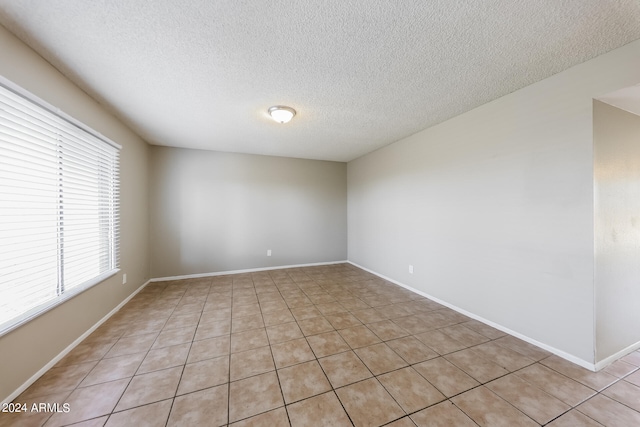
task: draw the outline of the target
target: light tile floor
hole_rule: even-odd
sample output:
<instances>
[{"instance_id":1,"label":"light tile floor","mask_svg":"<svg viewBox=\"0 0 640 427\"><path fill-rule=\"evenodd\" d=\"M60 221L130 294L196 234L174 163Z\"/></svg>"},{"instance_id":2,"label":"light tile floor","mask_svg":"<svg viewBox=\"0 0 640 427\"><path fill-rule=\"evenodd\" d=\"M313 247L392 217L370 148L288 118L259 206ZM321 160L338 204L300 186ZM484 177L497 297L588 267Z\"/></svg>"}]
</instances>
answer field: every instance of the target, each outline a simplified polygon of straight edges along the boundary
<instances>
[{"instance_id":1,"label":"light tile floor","mask_svg":"<svg viewBox=\"0 0 640 427\"><path fill-rule=\"evenodd\" d=\"M54 413L0 414L0 426L269 426L499 426L640 426L640 352L636 351L595 374L547 352L347 264L342 264L156 283L152 283L14 401L30 406L34 403L68 404L71 411Z\"/></svg>"}]
</instances>

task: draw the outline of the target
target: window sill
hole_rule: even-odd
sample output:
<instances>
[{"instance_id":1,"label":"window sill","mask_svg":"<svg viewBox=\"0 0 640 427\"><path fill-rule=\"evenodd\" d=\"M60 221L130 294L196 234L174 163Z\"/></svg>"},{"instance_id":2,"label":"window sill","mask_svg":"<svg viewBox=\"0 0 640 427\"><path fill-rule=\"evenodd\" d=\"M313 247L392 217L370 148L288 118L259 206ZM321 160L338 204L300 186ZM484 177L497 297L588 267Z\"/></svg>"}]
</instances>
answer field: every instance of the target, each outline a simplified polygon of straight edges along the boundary
<instances>
[{"instance_id":1,"label":"window sill","mask_svg":"<svg viewBox=\"0 0 640 427\"><path fill-rule=\"evenodd\" d=\"M23 314L5 323L0 325L0 338L18 328L60 305L74 297L100 283L101 283L115 275L121 270L116 268L102 274L74 288L60 296L52 300L34 308Z\"/></svg>"}]
</instances>

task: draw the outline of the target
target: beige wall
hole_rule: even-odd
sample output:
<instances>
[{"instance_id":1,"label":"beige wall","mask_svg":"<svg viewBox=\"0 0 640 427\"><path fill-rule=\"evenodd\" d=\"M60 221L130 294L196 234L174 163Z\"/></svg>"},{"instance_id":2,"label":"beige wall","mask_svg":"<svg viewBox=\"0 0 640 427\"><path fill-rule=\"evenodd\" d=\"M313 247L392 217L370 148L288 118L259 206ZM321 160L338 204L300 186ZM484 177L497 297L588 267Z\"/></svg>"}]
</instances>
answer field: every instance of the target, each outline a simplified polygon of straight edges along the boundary
<instances>
[{"instance_id":1,"label":"beige wall","mask_svg":"<svg viewBox=\"0 0 640 427\"><path fill-rule=\"evenodd\" d=\"M638 83L640 64L640 41L636 41L355 160L348 164L348 210L349 260L433 296L539 343L585 366L593 366L595 345L593 195L592 99L608 92ZM414 275L407 272L410 264L414 266Z\"/></svg>"},{"instance_id":2,"label":"beige wall","mask_svg":"<svg viewBox=\"0 0 640 427\"><path fill-rule=\"evenodd\" d=\"M310 263L341 261L346 260L347 242L346 215L346 167L345 163L161 147L151 147L151 176L152 186L150 210L151 228L151 271L154 278ZM272 257L267 257L267 249L272 249Z\"/></svg>"},{"instance_id":3,"label":"beige wall","mask_svg":"<svg viewBox=\"0 0 640 427\"><path fill-rule=\"evenodd\" d=\"M640 117L599 101L594 101L594 124L595 239L596 327L596 360L601 361L631 346L637 346L640 342Z\"/></svg>"},{"instance_id":4,"label":"beige wall","mask_svg":"<svg viewBox=\"0 0 640 427\"><path fill-rule=\"evenodd\" d=\"M33 51L0 26L0 74L123 146L121 153L121 273L79 295L23 326L0 338L0 399L4 400L8 396L134 291L149 279L148 236L148 145L92 99L74 85ZM122 272L128 275L128 285L122 285Z\"/></svg>"}]
</instances>

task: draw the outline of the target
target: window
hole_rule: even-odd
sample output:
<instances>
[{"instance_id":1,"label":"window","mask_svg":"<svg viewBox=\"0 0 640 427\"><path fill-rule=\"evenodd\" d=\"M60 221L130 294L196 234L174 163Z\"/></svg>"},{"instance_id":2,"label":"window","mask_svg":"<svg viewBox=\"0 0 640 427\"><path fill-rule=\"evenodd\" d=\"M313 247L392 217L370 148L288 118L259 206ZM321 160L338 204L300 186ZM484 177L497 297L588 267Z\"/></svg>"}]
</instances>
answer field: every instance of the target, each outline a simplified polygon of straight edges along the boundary
<instances>
[{"instance_id":1,"label":"window","mask_svg":"<svg viewBox=\"0 0 640 427\"><path fill-rule=\"evenodd\" d=\"M0 82L0 335L14 328L114 274L118 271L119 146L3 78Z\"/></svg>"}]
</instances>

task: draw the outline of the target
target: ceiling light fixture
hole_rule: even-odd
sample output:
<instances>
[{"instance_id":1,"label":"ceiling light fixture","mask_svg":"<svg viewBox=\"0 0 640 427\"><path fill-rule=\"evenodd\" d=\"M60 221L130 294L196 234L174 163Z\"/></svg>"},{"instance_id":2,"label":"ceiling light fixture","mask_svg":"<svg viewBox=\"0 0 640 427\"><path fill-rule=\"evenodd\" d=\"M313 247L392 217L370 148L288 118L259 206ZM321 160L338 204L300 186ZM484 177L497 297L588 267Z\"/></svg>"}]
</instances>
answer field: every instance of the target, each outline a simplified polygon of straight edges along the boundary
<instances>
[{"instance_id":1,"label":"ceiling light fixture","mask_svg":"<svg viewBox=\"0 0 640 427\"><path fill-rule=\"evenodd\" d=\"M268 111L271 117L276 121L282 124L287 123L295 116L296 112L294 109L286 106L273 106L268 109Z\"/></svg>"}]
</instances>

